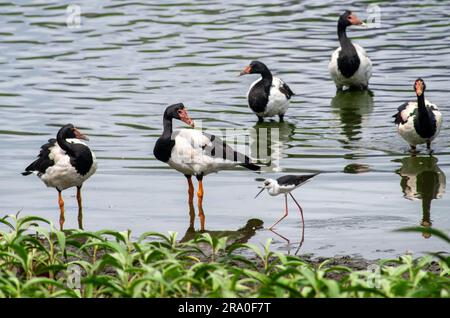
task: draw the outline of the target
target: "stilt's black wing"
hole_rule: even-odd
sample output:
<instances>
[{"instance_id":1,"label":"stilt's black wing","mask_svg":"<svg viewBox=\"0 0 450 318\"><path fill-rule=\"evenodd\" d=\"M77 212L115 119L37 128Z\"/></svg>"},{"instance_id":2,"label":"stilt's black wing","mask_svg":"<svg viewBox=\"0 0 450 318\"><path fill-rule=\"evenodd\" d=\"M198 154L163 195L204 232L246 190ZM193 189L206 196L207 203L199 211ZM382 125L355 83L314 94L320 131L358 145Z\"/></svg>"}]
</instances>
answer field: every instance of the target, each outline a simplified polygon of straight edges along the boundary
<instances>
[{"instance_id":1,"label":"stilt's black wing","mask_svg":"<svg viewBox=\"0 0 450 318\"><path fill-rule=\"evenodd\" d=\"M226 160L234 161L241 164L245 168L256 171L256 170L260 170L260 167L252 163L249 157L243 154L236 151L225 143L223 140L214 135L204 133L205 136L210 140L211 144L204 145L203 149L206 155L216 158L220 158Z\"/></svg>"},{"instance_id":2,"label":"stilt's black wing","mask_svg":"<svg viewBox=\"0 0 450 318\"><path fill-rule=\"evenodd\" d=\"M286 175L281 177L277 179L278 184L282 186L294 185L297 186L306 182L310 179L316 176L318 174L314 174L310 175Z\"/></svg>"},{"instance_id":3,"label":"stilt's black wing","mask_svg":"<svg viewBox=\"0 0 450 318\"><path fill-rule=\"evenodd\" d=\"M287 99L290 99L295 94L286 83L283 82L282 86L280 86L279 90L285 95Z\"/></svg>"},{"instance_id":4,"label":"stilt's black wing","mask_svg":"<svg viewBox=\"0 0 450 318\"><path fill-rule=\"evenodd\" d=\"M41 150L38 156L38 159L36 160L28 166L22 174L23 175L28 175L36 171L41 173L45 173L46 169L49 167L54 165L54 161L49 157L50 153L50 148L56 145L56 139L50 139L47 143L42 146L41 145Z\"/></svg>"}]
</instances>

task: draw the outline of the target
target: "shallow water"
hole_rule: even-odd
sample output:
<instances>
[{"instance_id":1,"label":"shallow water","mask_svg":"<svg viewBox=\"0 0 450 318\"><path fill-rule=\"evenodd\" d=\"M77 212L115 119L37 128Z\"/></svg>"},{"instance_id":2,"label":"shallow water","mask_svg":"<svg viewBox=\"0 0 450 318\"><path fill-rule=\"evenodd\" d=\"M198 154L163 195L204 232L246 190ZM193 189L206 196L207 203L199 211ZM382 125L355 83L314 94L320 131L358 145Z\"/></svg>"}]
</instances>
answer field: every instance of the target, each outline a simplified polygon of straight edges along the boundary
<instances>
[{"instance_id":1,"label":"shallow water","mask_svg":"<svg viewBox=\"0 0 450 318\"><path fill-rule=\"evenodd\" d=\"M248 87L257 76L236 77L239 71L253 59L262 60L296 92L284 124L266 123L262 127L280 129L282 159L278 168L260 175L239 169L208 176L205 180L205 210L208 230L237 230L251 218L261 218L267 227L283 214L283 198L263 195L254 200L258 184L254 179L263 176L276 177L284 173L323 173L294 193L305 211L306 227L302 251L318 255L355 254L370 258L395 256L408 251L415 252L445 250L447 246L434 237L392 232L397 228L431 222L434 227L448 231L450 227L449 195L445 193L445 177L450 171L449 133L447 101L450 70L450 41L449 3L442 1L404 1L397 3L381 2L381 24L379 28L351 29L349 36L366 49L375 66L370 86L373 93L336 93L326 68L332 51L337 47L336 24L338 14L349 7L365 19L370 1L347 2L335 1L254 1L139 2L105 1L81 1L82 23L81 28L67 28L66 8L70 1L0 1L0 208L2 213L36 214L58 222L57 192L47 188L34 176L23 177L19 174L37 155L40 145L53 136L61 125L71 121L91 137L90 145L98 156L99 171L84 185L85 229L92 230L110 228L119 230L130 229L136 234L146 231L178 231L182 237L189 225L186 182L183 176L153 158L152 148L161 130L161 114L168 104L184 102L193 118L209 130L220 128L250 128L256 125L256 118L247 107L245 98ZM420 75L427 82L427 98L441 107L444 118L443 130L434 145L434 158L411 158L406 144L397 134L391 118L399 104L414 97L411 84ZM249 242L262 243L272 237L275 249L285 252L295 248L300 236L300 218L292 204L291 213L277 228L277 232L295 244L288 245L283 238L268 230L258 230ZM77 227L75 190L67 190L65 194L67 227Z\"/></svg>"}]
</instances>

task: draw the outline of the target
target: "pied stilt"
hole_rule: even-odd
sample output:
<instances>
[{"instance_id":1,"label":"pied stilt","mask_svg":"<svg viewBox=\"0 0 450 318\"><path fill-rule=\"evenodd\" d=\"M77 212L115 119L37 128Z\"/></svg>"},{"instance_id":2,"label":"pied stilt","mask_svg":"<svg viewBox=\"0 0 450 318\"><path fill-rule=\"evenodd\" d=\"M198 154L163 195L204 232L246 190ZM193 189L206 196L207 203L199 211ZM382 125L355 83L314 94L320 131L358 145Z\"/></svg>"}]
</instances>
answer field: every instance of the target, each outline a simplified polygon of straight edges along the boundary
<instances>
[{"instance_id":1,"label":"pied stilt","mask_svg":"<svg viewBox=\"0 0 450 318\"><path fill-rule=\"evenodd\" d=\"M153 152L156 159L166 163L171 167L184 174L188 182L189 206L193 208L193 199L194 187L192 181L192 175L197 178L199 186L197 194L198 200L199 217L202 231L205 229L205 218L202 204L204 193L202 180L205 175L239 165L251 170L260 170L260 167L252 163L249 157L236 151L229 146L222 140L216 136L192 129L181 129L173 132L172 123L173 118L181 121L194 128L194 122L188 115L185 107L181 102L167 107L163 116L163 132L155 144ZM193 219L191 216L191 225L193 225Z\"/></svg>"},{"instance_id":2,"label":"pied stilt","mask_svg":"<svg viewBox=\"0 0 450 318\"><path fill-rule=\"evenodd\" d=\"M28 175L34 173L49 187L57 188L58 194L58 200L60 211L60 216L59 223L62 231L65 219L64 214L64 202L61 192L68 188L77 186L78 218L79 228L82 229L82 207L81 188L83 184L89 177L95 173L97 165L95 155L83 141L89 139L71 124L67 124L58 131L56 139L50 139L47 144L43 145L37 159L26 168L22 175Z\"/></svg>"},{"instance_id":3,"label":"pied stilt","mask_svg":"<svg viewBox=\"0 0 450 318\"><path fill-rule=\"evenodd\" d=\"M304 184L312 178L318 174L313 174L311 175L286 175L281 177L277 179L273 179L269 178L264 180L263 186L260 187L261 189L255 197L258 197L266 188L271 196L276 196L280 194L284 194L285 198L285 211L284 215L271 226L268 228L271 230L281 221L288 216L288 212L287 195L289 194L294 201L298 207L301 215L302 225L302 238L301 243L304 239L304 220L303 211L300 205L291 193L295 189L299 187Z\"/></svg>"}]
</instances>

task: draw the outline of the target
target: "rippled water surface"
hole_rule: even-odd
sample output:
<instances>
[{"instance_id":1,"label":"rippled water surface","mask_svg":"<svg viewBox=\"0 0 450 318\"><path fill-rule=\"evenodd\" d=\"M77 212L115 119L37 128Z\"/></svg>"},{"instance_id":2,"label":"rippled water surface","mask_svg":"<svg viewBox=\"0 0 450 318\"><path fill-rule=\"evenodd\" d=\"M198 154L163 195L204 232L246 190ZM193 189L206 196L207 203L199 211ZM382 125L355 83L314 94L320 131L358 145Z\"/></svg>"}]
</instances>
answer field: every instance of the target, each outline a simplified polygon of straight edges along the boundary
<instances>
[{"instance_id":1,"label":"rippled water surface","mask_svg":"<svg viewBox=\"0 0 450 318\"><path fill-rule=\"evenodd\" d=\"M366 49L375 66L370 88L373 93L336 93L327 71L327 65L332 51L337 47L336 24L338 14L348 7L367 19L367 8L373 1L344 2L338 1L121 1L78 1L82 14L81 28L67 28L66 8L70 1L0 1L0 208L2 213L36 214L58 222L57 191L46 188L35 176L23 177L19 174L37 155L40 145L53 136L61 125L72 121L91 137L90 145L98 156L98 172L84 186L85 228L91 230L107 228L122 230L129 228L136 234L146 231L178 231L181 238L189 225L186 182L183 176L155 159L151 152L162 127L162 112L169 103L184 102L193 118L201 122L206 129L255 127L257 118L247 108L246 93L255 76L236 77L240 70L255 58L263 61L296 92L284 124L266 123L262 127L280 129L281 143L275 145L282 156L279 168L262 174L273 178L285 173L323 173L294 193L305 210L306 225L304 251L318 255L357 254L372 258L394 256L407 251L444 250L446 246L434 237L425 238L418 234L393 233L396 228L432 223L435 228L450 230L449 195L445 193L445 176L450 173L449 135L450 23L448 1L419 1L381 2L381 24L379 28L351 29L348 35ZM237 169L208 176L205 180L205 210L208 230L237 230L251 218L260 218L267 227L283 214L283 198L262 195L255 200L258 174ZM427 98L441 107L444 118L443 130L434 145L434 156L409 157L407 146L397 134L391 116L402 102L414 98L412 83L420 75L427 82ZM281 236L298 243L301 229L298 213L293 205L289 217L276 228L281 237L268 230L258 230L249 242L260 243L271 237L277 250L288 251L290 246ZM66 190L66 227L76 227L76 202L73 190Z\"/></svg>"}]
</instances>

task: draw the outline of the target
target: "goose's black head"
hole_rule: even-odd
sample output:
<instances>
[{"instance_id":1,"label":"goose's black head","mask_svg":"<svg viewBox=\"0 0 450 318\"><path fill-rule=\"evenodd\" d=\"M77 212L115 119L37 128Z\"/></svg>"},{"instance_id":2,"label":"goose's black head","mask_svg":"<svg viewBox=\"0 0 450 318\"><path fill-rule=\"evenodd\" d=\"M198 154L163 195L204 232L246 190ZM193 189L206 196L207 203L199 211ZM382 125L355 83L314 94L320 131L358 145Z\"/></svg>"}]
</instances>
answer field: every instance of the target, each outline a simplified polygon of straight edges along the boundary
<instances>
[{"instance_id":1,"label":"goose's black head","mask_svg":"<svg viewBox=\"0 0 450 318\"><path fill-rule=\"evenodd\" d=\"M83 134L76 128L75 128L73 124L66 124L58 131L57 138L65 140L66 139L78 139L89 140L88 137Z\"/></svg>"},{"instance_id":2,"label":"goose's black head","mask_svg":"<svg viewBox=\"0 0 450 318\"><path fill-rule=\"evenodd\" d=\"M344 28L345 28L352 25L365 25L357 16L356 14L355 14L351 11L348 10L341 14L338 21L338 26Z\"/></svg>"},{"instance_id":3,"label":"goose's black head","mask_svg":"<svg viewBox=\"0 0 450 318\"><path fill-rule=\"evenodd\" d=\"M195 126L194 122L189 116L185 107L183 103L177 103L179 104L174 104L167 107L164 113L164 118L169 120L174 119L180 120L190 126L193 127Z\"/></svg>"},{"instance_id":4,"label":"goose's black head","mask_svg":"<svg viewBox=\"0 0 450 318\"><path fill-rule=\"evenodd\" d=\"M414 89L416 93L417 96L421 96L425 91L426 90L426 86L424 80L422 78L418 78L415 82L414 85Z\"/></svg>"},{"instance_id":5,"label":"goose's black head","mask_svg":"<svg viewBox=\"0 0 450 318\"><path fill-rule=\"evenodd\" d=\"M266 73L270 73L270 72L266 65L263 63L259 61L253 61L247 66L246 66L240 74L240 76L248 74L260 74L262 75Z\"/></svg>"}]
</instances>

